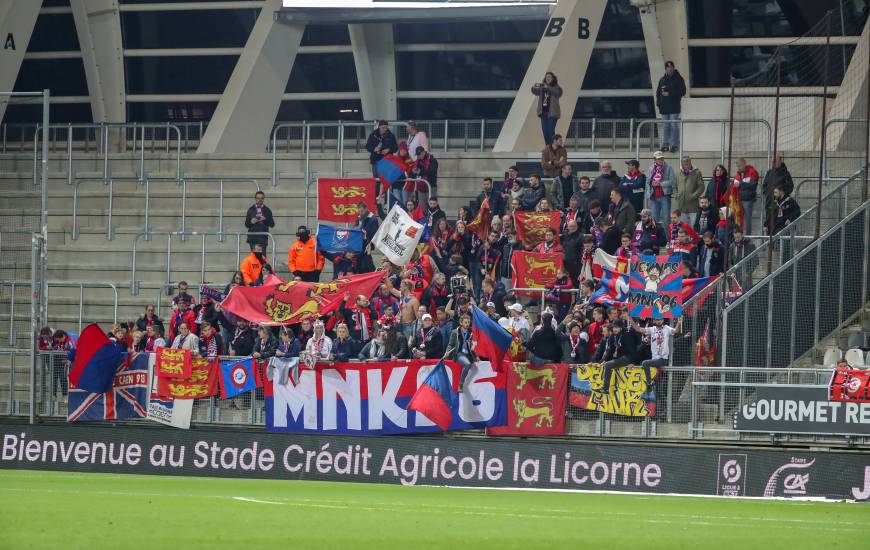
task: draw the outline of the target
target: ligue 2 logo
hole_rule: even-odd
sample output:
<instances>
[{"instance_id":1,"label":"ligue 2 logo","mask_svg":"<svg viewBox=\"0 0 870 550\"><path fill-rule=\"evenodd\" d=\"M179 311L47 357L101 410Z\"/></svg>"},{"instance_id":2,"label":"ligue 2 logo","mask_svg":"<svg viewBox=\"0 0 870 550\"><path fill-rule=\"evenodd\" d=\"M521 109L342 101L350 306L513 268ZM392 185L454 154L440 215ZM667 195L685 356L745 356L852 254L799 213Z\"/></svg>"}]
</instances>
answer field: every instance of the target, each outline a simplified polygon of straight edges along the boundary
<instances>
[{"instance_id":1,"label":"ligue 2 logo","mask_svg":"<svg viewBox=\"0 0 870 550\"><path fill-rule=\"evenodd\" d=\"M742 470L740 465L737 460L731 459L724 464L722 470L722 475L727 483L735 483L742 477Z\"/></svg>"}]
</instances>

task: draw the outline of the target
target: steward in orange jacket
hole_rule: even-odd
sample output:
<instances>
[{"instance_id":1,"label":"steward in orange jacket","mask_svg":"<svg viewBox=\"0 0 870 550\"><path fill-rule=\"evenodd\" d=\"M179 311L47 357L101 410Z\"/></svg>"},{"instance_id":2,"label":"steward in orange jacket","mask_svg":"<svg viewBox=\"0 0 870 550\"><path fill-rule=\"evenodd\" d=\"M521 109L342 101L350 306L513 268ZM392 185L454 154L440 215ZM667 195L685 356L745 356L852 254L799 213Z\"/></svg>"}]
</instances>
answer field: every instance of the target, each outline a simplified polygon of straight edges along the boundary
<instances>
[{"instance_id":1,"label":"steward in orange jacket","mask_svg":"<svg viewBox=\"0 0 870 550\"><path fill-rule=\"evenodd\" d=\"M310 232L306 226L302 225L296 232L297 239L290 248L288 254L288 264L291 275L300 277L303 281L312 282L319 282L320 274L325 262L324 257L320 253L316 251L316 244L315 239L311 238Z\"/></svg>"},{"instance_id":2,"label":"steward in orange jacket","mask_svg":"<svg viewBox=\"0 0 870 550\"><path fill-rule=\"evenodd\" d=\"M271 274L273 271L265 254L263 253L261 244L256 243L253 250L248 257L243 260L240 266L240 271L242 272L244 283L249 286L261 286L267 274L263 273L264 268Z\"/></svg>"}]
</instances>

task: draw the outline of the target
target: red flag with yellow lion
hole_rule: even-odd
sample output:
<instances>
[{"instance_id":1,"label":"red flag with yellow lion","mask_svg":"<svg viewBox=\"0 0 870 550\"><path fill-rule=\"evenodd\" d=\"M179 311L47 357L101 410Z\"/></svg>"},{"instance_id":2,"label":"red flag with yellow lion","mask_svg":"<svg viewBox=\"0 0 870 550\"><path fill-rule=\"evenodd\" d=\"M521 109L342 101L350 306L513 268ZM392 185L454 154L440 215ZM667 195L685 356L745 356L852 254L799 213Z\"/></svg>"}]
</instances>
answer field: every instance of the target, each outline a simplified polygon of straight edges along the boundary
<instances>
[{"instance_id":1,"label":"red flag with yellow lion","mask_svg":"<svg viewBox=\"0 0 870 550\"><path fill-rule=\"evenodd\" d=\"M508 414L508 423L503 427L487 427L487 435L565 435L565 415L568 396L568 381L571 370L567 364L534 365L530 363L505 361Z\"/></svg>"},{"instance_id":2,"label":"red flag with yellow lion","mask_svg":"<svg viewBox=\"0 0 870 550\"><path fill-rule=\"evenodd\" d=\"M518 237L527 248L532 248L544 241L546 232L548 228L552 228L556 233L557 242L560 229L561 215L559 211L541 212L524 212L518 211L514 213L514 222Z\"/></svg>"},{"instance_id":3,"label":"red flag with yellow lion","mask_svg":"<svg viewBox=\"0 0 870 550\"><path fill-rule=\"evenodd\" d=\"M157 385L157 395L163 398L184 399L195 399L213 396L217 395L218 387L218 381L219 361L197 357L193 357L191 363L191 376L175 378L159 377Z\"/></svg>"},{"instance_id":4,"label":"red flag with yellow lion","mask_svg":"<svg viewBox=\"0 0 870 550\"><path fill-rule=\"evenodd\" d=\"M557 276L557 271L563 267L563 256L558 254L515 251L512 255L511 261L512 273L512 288L545 288L553 283ZM514 292L519 295L540 297L540 293L522 292Z\"/></svg>"},{"instance_id":5,"label":"red flag with yellow lion","mask_svg":"<svg viewBox=\"0 0 870 550\"><path fill-rule=\"evenodd\" d=\"M352 223L359 217L358 202L365 202L371 212L376 210L375 180L371 178L351 178L347 179L329 178L318 178L318 220L342 223Z\"/></svg>"}]
</instances>

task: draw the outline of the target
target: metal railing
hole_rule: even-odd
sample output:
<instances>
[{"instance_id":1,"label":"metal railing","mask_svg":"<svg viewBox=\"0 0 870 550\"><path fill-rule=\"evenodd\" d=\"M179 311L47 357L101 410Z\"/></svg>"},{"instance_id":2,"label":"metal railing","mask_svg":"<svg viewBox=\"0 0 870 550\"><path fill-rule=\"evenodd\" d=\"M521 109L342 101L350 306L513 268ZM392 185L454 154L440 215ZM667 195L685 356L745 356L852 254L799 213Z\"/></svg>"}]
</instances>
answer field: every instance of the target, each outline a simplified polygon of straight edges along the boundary
<instances>
[{"instance_id":1,"label":"metal railing","mask_svg":"<svg viewBox=\"0 0 870 550\"><path fill-rule=\"evenodd\" d=\"M225 232L191 231L186 233L175 231L154 231L147 233L139 233L134 237L132 247L131 280L130 285L131 295L138 295L140 281L136 279L138 266L137 257L139 250L139 240L146 237L157 236L166 236L166 242L165 254L166 260L166 283L172 282L172 237L184 238L191 237L201 237L200 264L200 283L206 284L206 260L208 252L206 244L207 237L211 236L222 238L228 236L236 236L236 266L240 265L242 258L242 238L250 236L265 236L271 245L271 250L276 250L274 237L269 232Z\"/></svg>"},{"instance_id":2,"label":"metal railing","mask_svg":"<svg viewBox=\"0 0 870 550\"><path fill-rule=\"evenodd\" d=\"M45 297L46 302L50 300L51 288L79 288L77 325L78 331L81 332L85 319L85 289L93 289L98 288L111 290L113 295L112 308L112 322L117 324L118 314L118 290L116 285L107 282L47 281L49 296ZM15 325L16 317L16 298L15 294L16 288L31 288L31 280L0 280L0 288L5 287L10 288L9 313L9 331L7 337L8 346L15 346L18 335ZM29 309L30 298L26 302Z\"/></svg>"},{"instance_id":3,"label":"metal railing","mask_svg":"<svg viewBox=\"0 0 870 550\"><path fill-rule=\"evenodd\" d=\"M867 282L870 275L867 259L870 255L870 228L867 202L855 209L814 241L810 242L796 252L784 252L785 262L726 307L722 313L721 366L786 367L813 350L820 341L849 322L862 311L868 301ZM781 247L797 248L802 242L794 239L784 239L778 242Z\"/></svg>"},{"instance_id":4,"label":"metal railing","mask_svg":"<svg viewBox=\"0 0 870 550\"><path fill-rule=\"evenodd\" d=\"M252 184L255 188L255 193L261 190L258 180L250 178L227 178L217 176L213 177L190 178L184 177L181 181L182 192L181 213L181 223L180 232L184 235L187 230L186 222L187 202L187 183L218 183L219 192L218 203L219 207L218 224L217 232L219 242L224 242L224 184L229 182L233 183L248 184ZM145 230L147 234L150 230L148 226L149 206L149 200L148 187L146 185Z\"/></svg>"}]
</instances>

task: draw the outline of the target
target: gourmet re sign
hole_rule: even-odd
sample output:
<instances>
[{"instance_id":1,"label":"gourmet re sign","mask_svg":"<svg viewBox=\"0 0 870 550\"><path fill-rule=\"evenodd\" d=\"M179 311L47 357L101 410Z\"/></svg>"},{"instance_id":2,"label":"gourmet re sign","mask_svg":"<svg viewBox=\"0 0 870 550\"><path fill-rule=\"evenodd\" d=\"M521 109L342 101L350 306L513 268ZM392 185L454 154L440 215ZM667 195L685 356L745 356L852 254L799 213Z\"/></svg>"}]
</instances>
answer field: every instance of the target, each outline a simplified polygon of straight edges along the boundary
<instances>
[{"instance_id":1,"label":"gourmet re sign","mask_svg":"<svg viewBox=\"0 0 870 550\"><path fill-rule=\"evenodd\" d=\"M760 386L752 402L744 403L734 415L734 430L767 433L808 433L870 435L870 403L840 402L828 400L828 389L822 386L808 387L782 385L780 386Z\"/></svg>"}]
</instances>

